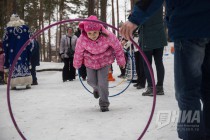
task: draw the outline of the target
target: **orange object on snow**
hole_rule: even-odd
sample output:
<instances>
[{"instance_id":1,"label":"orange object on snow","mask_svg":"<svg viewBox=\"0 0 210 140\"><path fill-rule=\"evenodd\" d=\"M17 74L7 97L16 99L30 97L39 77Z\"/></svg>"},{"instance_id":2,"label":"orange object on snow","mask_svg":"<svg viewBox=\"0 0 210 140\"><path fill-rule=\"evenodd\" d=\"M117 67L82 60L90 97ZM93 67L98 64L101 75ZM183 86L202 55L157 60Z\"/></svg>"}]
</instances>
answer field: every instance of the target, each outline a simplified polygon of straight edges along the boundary
<instances>
[{"instance_id":1,"label":"orange object on snow","mask_svg":"<svg viewBox=\"0 0 210 140\"><path fill-rule=\"evenodd\" d=\"M171 53L174 54L174 46L172 46L171 49Z\"/></svg>"},{"instance_id":2,"label":"orange object on snow","mask_svg":"<svg viewBox=\"0 0 210 140\"><path fill-rule=\"evenodd\" d=\"M109 70L108 77L108 81L115 81L115 79L112 75L112 72L110 68Z\"/></svg>"}]
</instances>

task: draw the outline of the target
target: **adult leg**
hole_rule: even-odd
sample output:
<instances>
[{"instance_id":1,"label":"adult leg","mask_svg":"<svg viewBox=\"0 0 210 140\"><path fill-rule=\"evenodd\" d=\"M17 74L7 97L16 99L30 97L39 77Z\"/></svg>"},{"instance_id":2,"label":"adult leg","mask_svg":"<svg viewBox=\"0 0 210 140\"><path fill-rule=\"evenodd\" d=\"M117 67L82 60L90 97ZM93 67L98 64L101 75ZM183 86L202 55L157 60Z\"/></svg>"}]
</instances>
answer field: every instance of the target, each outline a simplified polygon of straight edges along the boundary
<instances>
[{"instance_id":1,"label":"adult leg","mask_svg":"<svg viewBox=\"0 0 210 140\"><path fill-rule=\"evenodd\" d=\"M139 89L144 88L146 83L146 79L144 69L144 63L143 65L144 62L142 57L140 53L141 52L135 52L136 67L137 76L138 76L137 82L138 84L137 89Z\"/></svg>"},{"instance_id":2,"label":"adult leg","mask_svg":"<svg viewBox=\"0 0 210 140\"><path fill-rule=\"evenodd\" d=\"M157 95L164 95L164 91L163 86L165 71L162 58L163 58L163 51L164 47L156 49L154 49L153 54L156 67L157 77L157 82L156 87Z\"/></svg>"},{"instance_id":3,"label":"adult leg","mask_svg":"<svg viewBox=\"0 0 210 140\"><path fill-rule=\"evenodd\" d=\"M80 76L84 79L82 80L86 79L87 73L86 72L86 68L84 64L83 64L79 70L79 72Z\"/></svg>"},{"instance_id":4,"label":"adult leg","mask_svg":"<svg viewBox=\"0 0 210 140\"><path fill-rule=\"evenodd\" d=\"M148 87L152 87L152 82L150 73L147 65L145 61L144 62L144 66L143 64L144 68L145 74L148 85ZM145 54L149 62L150 66L152 65L152 60L153 50L149 51L144 51Z\"/></svg>"},{"instance_id":5,"label":"adult leg","mask_svg":"<svg viewBox=\"0 0 210 140\"><path fill-rule=\"evenodd\" d=\"M126 61L125 68L123 70L121 67L122 78L125 78L126 71L126 67L128 59L128 55L127 52L124 52L125 60Z\"/></svg>"},{"instance_id":6,"label":"adult leg","mask_svg":"<svg viewBox=\"0 0 210 140\"><path fill-rule=\"evenodd\" d=\"M140 71L139 75L140 73L139 77L140 79L139 78L140 84L140 86L144 88L146 83L146 80L144 68L144 62L143 58L140 54L140 52L138 52L139 56L139 63L138 61L139 65L139 71Z\"/></svg>"},{"instance_id":7,"label":"adult leg","mask_svg":"<svg viewBox=\"0 0 210 140\"><path fill-rule=\"evenodd\" d=\"M134 54L135 58L136 70L137 77L137 81L136 88L139 84L140 86L140 61L139 63L140 58L138 57L140 57L140 53L139 52L135 52Z\"/></svg>"},{"instance_id":8,"label":"adult leg","mask_svg":"<svg viewBox=\"0 0 210 140\"><path fill-rule=\"evenodd\" d=\"M152 82L150 73L147 65L145 61L144 62L144 66L143 64L144 68L145 74L147 82L148 85L146 86L148 86L146 91L141 94L144 96L152 96L153 95ZM149 62L150 66L152 65L152 57L153 51L146 51L144 52Z\"/></svg>"},{"instance_id":9,"label":"adult leg","mask_svg":"<svg viewBox=\"0 0 210 140\"><path fill-rule=\"evenodd\" d=\"M76 70L73 66L73 58L70 58L69 63L70 67L69 76L69 80L71 80L75 79L76 71Z\"/></svg>"},{"instance_id":10,"label":"adult leg","mask_svg":"<svg viewBox=\"0 0 210 140\"><path fill-rule=\"evenodd\" d=\"M69 79L69 72L70 74L69 67L69 58L64 58L64 65L63 69L62 74L63 81L65 81Z\"/></svg>"},{"instance_id":11,"label":"adult leg","mask_svg":"<svg viewBox=\"0 0 210 140\"><path fill-rule=\"evenodd\" d=\"M165 71L162 58L163 58L163 49L165 48L157 48L159 49L155 49L153 52L154 59L156 67L157 75L157 84L155 85L159 86L163 86L164 77L165 73Z\"/></svg>"},{"instance_id":12,"label":"adult leg","mask_svg":"<svg viewBox=\"0 0 210 140\"><path fill-rule=\"evenodd\" d=\"M180 114L179 119L177 126L177 129L179 137L185 140L201 140L202 134L202 126L203 128L202 119L202 115L200 99L201 99L201 89L202 73L201 69L204 58L205 52L205 43L204 41L200 39L195 39L197 40L181 40L175 41L175 46L174 65L175 87L175 93L178 104L180 110Z\"/></svg>"},{"instance_id":13,"label":"adult leg","mask_svg":"<svg viewBox=\"0 0 210 140\"><path fill-rule=\"evenodd\" d=\"M32 80L32 82L33 80L32 85L37 85L38 84L36 74L36 66L32 66L31 70Z\"/></svg>"},{"instance_id":14,"label":"adult leg","mask_svg":"<svg viewBox=\"0 0 210 140\"><path fill-rule=\"evenodd\" d=\"M124 76L125 76L125 69L124 69L120 67L119 66L121 73L118 77L121 78Z\"/></svg>"},{"instance_id":15,"label":"adult leg","mask_svg":"<svg viewBox=\"0 0 210 140\"><path fill-rule=\"evenodd\" d=\"M36 80L35 71L35 66L32 65L31 70L32 80L35 81Z\"/></svg>"}]
</instances>

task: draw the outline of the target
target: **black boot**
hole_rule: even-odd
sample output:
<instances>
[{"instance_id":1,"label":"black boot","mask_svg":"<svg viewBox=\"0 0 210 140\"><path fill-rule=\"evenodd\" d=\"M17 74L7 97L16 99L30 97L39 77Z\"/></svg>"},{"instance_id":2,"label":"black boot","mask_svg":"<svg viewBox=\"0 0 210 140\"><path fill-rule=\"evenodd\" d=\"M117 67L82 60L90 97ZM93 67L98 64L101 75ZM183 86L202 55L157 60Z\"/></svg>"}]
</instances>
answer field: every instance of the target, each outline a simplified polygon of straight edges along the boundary
<instances>
[{"instance_id":1,"label":"black boot","mask_svg":"<svg viewBox=\"0 0 210 140\"><path fill-rule=\"evenodd\" d=\"M153 88L151 87L147 87L147 90L141 94L143 95L141 96L153 96Z\"/></svg>"},{"instance_id":2,"label":"black boot","mask_svg":"<svg viewBox=\"0 0 210 140\"><path fill-rule=\"evenodd\" d=\"M100 108L102 112L106 112L110 110L108 109L110 108L101 106Z\"/></svg>"},{"instance_id":3,"label":"black boot","mask_svg":"<svg viewBox=\"0 0 210 140\"><path fill-rule=\"evenodd\" d=\"M140 84L138 83L137 83L132 86L136 87Z\"/></svg>"},{"instance_id":4,"label":"black boot","mask_svg":"<svg viewBox=\"0 0 210 140\"><path fill-rule=\"evenodd\" d=\"M37 81L33 81L31 85L38 85L38 82Z\"/></svg>"},{"instance_id":5,"label":"black boot","mask_svg":"<svg viewBox=\"0 0 210 140\"><path fill-rule=\"evenodd\" d=\"M148 87L146 92L142 93L142 96L153 96L153 88L152 87ZM163 86L156 86L156 95L164 95L164 91Z\"/></svg>"},{"instance_id":6,"label":"black boot","mask_svg":"<svg viewBox=\"0 0 210 140\"><path fill-rule=\"evenodd\" d=\"M100 98L99 97L99 95L98 91L93 91L93 94L96 99Z\"/></svg>"},{"instance_id":7,"label":"black boot","mask_svg":"<svg viewBox=\"0 0 210 140\"><path fill-rule=\"evenodd\" d=\"M140 89L142 89L146 87L144 86L139 85L135 88Z\"/></svg>"},{"instance_id":8,"label":"black boot","mask_svg":"<svg viewBox=\"0 0 210 140\"><path fill-rule=\"evenodd\" d=\"M164 95L164 91L163 86L156 86L157 94L158 95Z\"/></svg>"}]
</instances>

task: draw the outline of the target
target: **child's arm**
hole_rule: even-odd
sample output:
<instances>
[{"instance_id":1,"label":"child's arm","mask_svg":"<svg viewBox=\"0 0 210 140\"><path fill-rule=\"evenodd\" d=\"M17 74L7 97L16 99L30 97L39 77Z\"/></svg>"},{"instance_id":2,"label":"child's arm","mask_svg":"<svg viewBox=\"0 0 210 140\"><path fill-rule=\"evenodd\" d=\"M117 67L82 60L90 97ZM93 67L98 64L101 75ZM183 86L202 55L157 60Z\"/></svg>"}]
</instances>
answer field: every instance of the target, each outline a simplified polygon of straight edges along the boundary
<instances>
[{"instance_id":1,"label":"child's arm","mask_svg":"<svg viewBox=\"0 0 210 140\"><path fill-rule=\"evenodd\" d=\"M75 49L74 57L73 62L73 66L77 69L79 69L81 66L83 62L84 57L84 53L85 49L83 45L82 44L82 38L78 38L77 41Z\"/></svg>"}]
</instances>

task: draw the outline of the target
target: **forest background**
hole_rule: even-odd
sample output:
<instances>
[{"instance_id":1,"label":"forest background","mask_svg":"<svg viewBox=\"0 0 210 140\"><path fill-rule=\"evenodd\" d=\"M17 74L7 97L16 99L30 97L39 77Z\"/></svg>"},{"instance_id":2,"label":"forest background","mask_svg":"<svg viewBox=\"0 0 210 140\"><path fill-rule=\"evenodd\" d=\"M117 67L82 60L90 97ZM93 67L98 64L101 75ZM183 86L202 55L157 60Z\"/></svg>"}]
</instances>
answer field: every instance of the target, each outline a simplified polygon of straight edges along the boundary
<instances>
[{"instance_id":1,"label":"forest background","mask_svg":"<svg viewBox=\"0 0 210 140\"><path fill-rule=\"evenodd\" d=\"M95 15L102 21L112 25L118 28L120 23L126 21L128 16L129 15L134 4L138 0L0 0L0 38L2 38L6 25L9 21L12 14L17 13L25 22L33 32L35 32L53 23L64 20L70 19L81 18L85 18L91 15ZM40 48L40 52L41 61L48 62L60 62L59 55L59 49L60 39L62 35L66 33L66 28L70 26L74 27L76 32L78 23L74 22L62 24L55 26L44 32L37 38L41 46ZM117 36L117 32L113 31Z\"/></svg>"}]
</instances>

